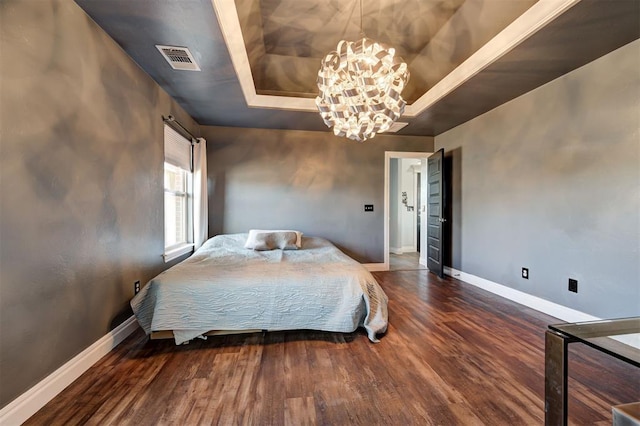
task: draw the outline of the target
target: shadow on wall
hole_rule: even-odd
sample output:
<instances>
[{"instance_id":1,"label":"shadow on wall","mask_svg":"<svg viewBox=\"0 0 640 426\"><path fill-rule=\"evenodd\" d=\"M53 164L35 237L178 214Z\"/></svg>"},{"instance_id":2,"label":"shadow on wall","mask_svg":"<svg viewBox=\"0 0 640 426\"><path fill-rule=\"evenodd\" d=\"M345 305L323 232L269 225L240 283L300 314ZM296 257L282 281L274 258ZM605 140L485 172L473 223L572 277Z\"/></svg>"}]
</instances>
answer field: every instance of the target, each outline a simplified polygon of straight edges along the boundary
<instances>
[{"instance_id":1,"label":"shadow on wall","mask_svg":"<svg viewBox=\"0 0 640 426\"><path fill-rule=\"evenodd\" d=\"M224 225L224 219L226 184L226 176L224 172L214 173L213 177L209 172L208 185L208 200L215 200L215 202L209 202L208 210L208 236L209 238L223 233Z\"/></svg>"},{"instance_id":2,"label":"shadow on wall","mask_svg":"<svg viewBox=\"0 0 640 426\"><path fill-rule=\"evenodd\" d=\"M360 254L341 244L335 243L334 243L338 249L353 259L361 263L367 263L372 262Z\"/></svg>"},{"instance_id":3,"label":"shadow on wall","mask_svg":"<svg viewBox=\"0 0 640 426\"><path fill-rule=\"evenodd\" d=\"M119 326L132 316L133 312L131 306L127 303L125 307L118 313L116 315L111 322L109 328L110 331L114 330L115 328Z\"/></svg>"},{"instance_id":4,"label":"shadow on wall","mask_svg":"<svg viewBox=\"0 0 640 426\"><path fill-rule=\"evenodd\" d=\"M445 266L460 268L461 262L461 240L462 218L462 150L460 147L445 153L444 164L445 185L444 188L444 202L445 206L444 210L446 221L443 228L444 238L444 256L443 261Z\"/></svg>"}]
</instances>

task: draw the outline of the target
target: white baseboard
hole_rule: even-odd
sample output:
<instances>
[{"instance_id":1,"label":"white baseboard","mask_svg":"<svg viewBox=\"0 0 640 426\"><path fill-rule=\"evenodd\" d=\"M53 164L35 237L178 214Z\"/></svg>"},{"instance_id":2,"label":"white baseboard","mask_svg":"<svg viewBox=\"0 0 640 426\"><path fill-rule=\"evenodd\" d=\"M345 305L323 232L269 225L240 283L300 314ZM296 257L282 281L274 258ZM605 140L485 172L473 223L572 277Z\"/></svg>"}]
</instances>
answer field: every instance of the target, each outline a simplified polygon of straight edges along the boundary
<instances>
[{"instance_id":1,"label":"white baseboard","mask_svg":"<svg viewBox=\"0 0 640 426\"><path fill-rule=\"evenodd\" d=\"M417 247L415 246L404 246L400 249L402 253L400 254L409 253L413 253L417 252Z\"/></svg>"},{"instance_id":2,"label":"white baseboard","mask_svg":"<svg viewBox=\"0 0 640 426\"><path fill-rule=\"evenodd\" d=\"M599 320L600 318L546 300L503 285L452 268L446 267L444 269L445 274L513 301L564 321L569 322L578 322Z\"/></svg>"},{"instance_id":3,"label":"white baseboard","mask_svg":"<svg viewBox=\"0 0 640 426\"><path fill-rule=\"evenodd\" d=\"M139 326L134 316L132 316L58 369L3 408L0 412L0 425L20 425L45 405L75 380L138 328Z\"/></svg>"},{"instance_id":4,"label":"white baseboard","mask_svg":"<svg viewBox=\"0 0 640 426\"><path fill-rule=\"evenodd\" d=\"M419 264L423 266L427 267L427 258L421 255L419 258Z\"/></svg>"},{"instance_id":5,"label":"white baseboard","mask_svg":"<svg viewBox=\"0 0 640 426\"><path fill-rule=\"evenodd\" d=\"M404 253L402 248L396 247L390 247L389 250L390 253L394 254L401 255Z\"/></svg>"}]
</instances>

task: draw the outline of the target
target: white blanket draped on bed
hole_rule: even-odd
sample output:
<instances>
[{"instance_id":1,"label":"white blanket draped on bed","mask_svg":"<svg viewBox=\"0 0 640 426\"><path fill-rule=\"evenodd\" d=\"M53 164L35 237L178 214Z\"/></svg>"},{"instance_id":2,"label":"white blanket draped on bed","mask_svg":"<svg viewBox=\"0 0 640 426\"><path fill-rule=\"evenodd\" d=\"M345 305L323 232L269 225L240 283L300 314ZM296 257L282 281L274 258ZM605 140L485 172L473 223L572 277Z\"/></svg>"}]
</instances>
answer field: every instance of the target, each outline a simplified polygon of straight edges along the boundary
<instances>
[{"instance_id":1,"label":"white blanket draped on bed","mask_svg":"<svg viewBox=\"0 0 640 426\"><path fill-rule=\"evenodd\" d=\"M152 279L130 302L138 321L148 335L153 331L173 330L177 345L212 330L239 330L260 329L273 331L278 330L308 329L338 332L351 332L360 326L364 326L371 341L376 342L376 335L387 330L387 297L373 277L365 268L324 239L303 237L302 250L255 251L243 247L248 234L218 235L210 239L189 258Z\"/></svg>"}]
</instances>

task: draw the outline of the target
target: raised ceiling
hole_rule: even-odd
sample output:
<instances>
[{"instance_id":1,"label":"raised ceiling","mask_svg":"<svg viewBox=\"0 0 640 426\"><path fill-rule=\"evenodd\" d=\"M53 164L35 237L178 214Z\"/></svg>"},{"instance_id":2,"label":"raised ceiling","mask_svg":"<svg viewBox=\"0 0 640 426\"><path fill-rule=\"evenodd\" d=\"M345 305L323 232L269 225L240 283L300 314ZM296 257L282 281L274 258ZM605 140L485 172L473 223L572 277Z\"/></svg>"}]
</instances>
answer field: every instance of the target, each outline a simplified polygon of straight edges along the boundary
<instances>
[{"instance_id":1,"label":"raised ceiling","mask_svg":"<svg viewBox=\"0 0 640 426\"><path fill-rule=\"evenodd\" d=\"M363 35L393 47L398 55L407 62L411 77L403 92L403 97L409 105L414 102L531 7L538 0L486 0L482 2L461 0L380 0L376 2L304 0L235 0L236 10L256 92L265 95L292 96L314 98L318 93L316 78L321 61L328 52L335 50L339 40L359 40ZM229 7L231 3L215 0L222 7ZM224 34L227 40L234 35Z\"/></svg>"},{"instance_id":2,"label":"raised ceiling","mask_svg":"<svg viewBox=\"0 0 640 426\"><path fill-rule=\"evenodd\" d=\"M201 125L310 130L328 130L315 110L315 78L322 58L343 38L355 40L361 37L360 22L367 37L392 45L408 64L412 78L403 95L409 104L401 120L409 124L397 133L409 135L437 135L640 37L640 0L364 0L361 20L359 1L317 0L75 0L79 5L162 87ZM198 62L202 72L174 71L164 60L156 48L156 44L188 47Z\"/></svg>"}]
</instances>

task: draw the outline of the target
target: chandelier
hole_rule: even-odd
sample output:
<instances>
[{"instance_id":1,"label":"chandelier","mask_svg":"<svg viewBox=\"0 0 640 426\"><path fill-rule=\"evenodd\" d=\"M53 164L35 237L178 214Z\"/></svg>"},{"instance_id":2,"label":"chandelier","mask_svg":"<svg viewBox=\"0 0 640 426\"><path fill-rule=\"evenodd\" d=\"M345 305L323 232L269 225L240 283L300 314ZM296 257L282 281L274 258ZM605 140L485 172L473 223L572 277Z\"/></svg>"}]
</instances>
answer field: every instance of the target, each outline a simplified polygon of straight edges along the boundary
<instances>
[{"instance_id":1,"label":"chandelier","mask_svg":"<svg viewBox=\"0 0 640 426\"><path fill-rule=\"evenodd\" d=\"M326 55L318 72L317 84L320 92L315 101L321 116L328 127L332 127L335 135L344 136L360 142L372 138L378 133L385 132L403 114L406 103L400 95L409 78L409 72L407 66L400 57L395 56L395 49L365 37L358 41L354 42L342 40L338 43L336 51L331 52ZM360 4L362 21L362 1Z\"/></svg>"}]
</instances>

